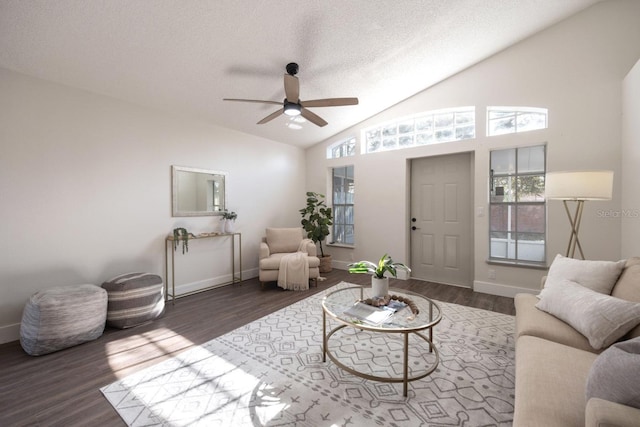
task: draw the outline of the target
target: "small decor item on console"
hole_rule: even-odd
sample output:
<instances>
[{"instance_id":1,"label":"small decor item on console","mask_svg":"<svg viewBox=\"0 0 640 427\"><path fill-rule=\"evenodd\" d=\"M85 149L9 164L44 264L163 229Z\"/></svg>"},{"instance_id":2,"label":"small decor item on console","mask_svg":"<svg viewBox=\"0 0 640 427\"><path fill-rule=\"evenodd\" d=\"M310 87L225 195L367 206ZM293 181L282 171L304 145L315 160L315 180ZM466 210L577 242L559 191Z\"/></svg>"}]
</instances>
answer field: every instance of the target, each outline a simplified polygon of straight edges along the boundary
<instances>
[{"instance_id":1,"label":"small decor item on console","mask_svg":"<svg viewBox=\"0 0 640 427\"><path fill-rule=\"evenodd\" d=\"M237 213L232 211L224 211L222 217L226 220L233 220L237 219Z\"/></svg>"},{"instance_id":2,"label":"small decor item on console","mask_svg":"<svg viewBox=\"0 0 640 427\"><path fill-rule=\"evenodd\" d=\"M232 211L224 211L222 215L222 218L224 221L222 228L222 232L225 233L233 233L234 231L233 223L237 218L237 213Z\"/></svg>"},{"instance_id":3,"label":"small decor item on console","mask_svg":"<svg viewBox=\"0 0 640 427\"><path fill-rule=\"evenodd\" d=\"M182 241L182 253L185 254L185 251L188 252L188 241L190 237L196 237L191 233L190 233L184 228L175 228L173 231L174 249L176 252L180 241Z\"/></svg>"},{"instance_id":4,"label":"small decor item on console","mask_svg":"<svg viewBox=\"0 0 640 427\"><path fill-rule=\"evenodd\" d=\"M197 237L210 237L219 235L221 233L215 232L204 232L199 234L198 233Z\"/></svg>"}]
</instances>

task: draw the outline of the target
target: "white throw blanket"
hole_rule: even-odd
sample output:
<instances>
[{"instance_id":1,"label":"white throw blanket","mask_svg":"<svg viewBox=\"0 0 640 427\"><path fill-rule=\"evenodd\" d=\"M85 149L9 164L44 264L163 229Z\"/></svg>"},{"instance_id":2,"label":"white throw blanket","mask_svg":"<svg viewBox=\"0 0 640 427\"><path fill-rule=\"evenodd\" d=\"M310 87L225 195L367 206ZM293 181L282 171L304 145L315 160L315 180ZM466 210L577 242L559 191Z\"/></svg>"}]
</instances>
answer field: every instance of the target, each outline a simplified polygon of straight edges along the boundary
<instances>
[{"instance_id":1,"label":"white throw blanket","mask_svg":"<svg viewBox=\"0 0 640 427\"><path fill-rule=\"evenodd\" d=\"M285 255L281 258L278 276L278 286L288 290L309 290L309 274L308 255L306 249L308 243L313 241L304 238L300 244L297 252Z\"/></svg>"}]
</instances>

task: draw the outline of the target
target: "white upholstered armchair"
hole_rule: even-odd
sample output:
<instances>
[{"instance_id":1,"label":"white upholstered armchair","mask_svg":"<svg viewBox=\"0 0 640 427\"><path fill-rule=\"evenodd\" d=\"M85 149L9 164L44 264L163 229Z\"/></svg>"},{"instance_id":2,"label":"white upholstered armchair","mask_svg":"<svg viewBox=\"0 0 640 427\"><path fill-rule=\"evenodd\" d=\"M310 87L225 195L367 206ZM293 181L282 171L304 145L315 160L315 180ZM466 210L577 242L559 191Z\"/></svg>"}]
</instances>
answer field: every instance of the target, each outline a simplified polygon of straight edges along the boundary
<instances>
[{"instance_id":1,"label":"white upholstered armchair","mask_svg":"<svg viewBox=\"0 0 640 427\"><path fill-rule=\"evenodd\" d=\"M266 228L266 235L260 245L259 262L259 279L263 288L265 282L278 281L280 286L286 289L308 289L310 280L315 281L316 287L319 274L319 267L320 261L317 256L316 247L313 241L304 238L303 232L303 228ZM283 258L287 255L300 252L307 255L299 255L298 264L290 262L290 265L294 267L297 265L306 272L308 266L308 280L304 283L297 284L296 287L289 287L282 284L288 279L283 279L284 273L280 271L283 264ZM290 272L289 279L293 276Z\"/></svg>"}]
</instances>

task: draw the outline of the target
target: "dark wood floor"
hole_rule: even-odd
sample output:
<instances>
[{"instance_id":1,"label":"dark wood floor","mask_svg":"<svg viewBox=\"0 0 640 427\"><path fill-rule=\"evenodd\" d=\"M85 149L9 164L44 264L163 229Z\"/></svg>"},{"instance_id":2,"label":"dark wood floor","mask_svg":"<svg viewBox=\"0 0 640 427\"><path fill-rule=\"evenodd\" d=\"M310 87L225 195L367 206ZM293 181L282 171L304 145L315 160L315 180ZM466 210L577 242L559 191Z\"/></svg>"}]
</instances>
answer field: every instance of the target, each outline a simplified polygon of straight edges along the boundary
<instances>
[{"instance_id":1,"label":"dark wood floor","mask_svg":"<svg viewBox=\"0 0 640 427\"><path fill-rule=\"evenodd\" d=\"M100 392L100 388L150 365L158 363L194 346L203 343L304 298L333 286L343 280L359 284L370 283L370 275L350 275L345 271L335 270L325 275L326 280L318 282L318 287L306 292L283 291L271 282L262 290L256 278L235 285L223 287L177 300L175 305L168 304L165 315L152 323L127 330L106 329L104 335L97 340L44 356L32 357L25 354L17 341L0 345L0 426L120 426L125 425ZM392 279L391 286L410 290L438 300L514 315L513 299L477 293L467 289L413 280L404 281Z\"/></svg>"}]
</instances>

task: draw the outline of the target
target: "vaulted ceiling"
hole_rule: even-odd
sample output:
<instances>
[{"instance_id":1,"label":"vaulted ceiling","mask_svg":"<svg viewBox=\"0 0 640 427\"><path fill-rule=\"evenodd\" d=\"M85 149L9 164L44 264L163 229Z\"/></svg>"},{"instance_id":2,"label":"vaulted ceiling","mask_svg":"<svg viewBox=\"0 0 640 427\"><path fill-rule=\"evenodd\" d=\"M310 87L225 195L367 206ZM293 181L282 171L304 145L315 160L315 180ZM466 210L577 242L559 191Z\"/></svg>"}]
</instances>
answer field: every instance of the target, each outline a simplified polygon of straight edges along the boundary
<instances>
[{"instance_id":1,"label":"vaulted ceiling","mask_svg":"<svg viewBox=\"0 0 640 427\"><path fill-rule=\"evenodd\" d=\"M262 137L302 147L311 146L417 93L600 0L254 0L54 0L0 0L0 67L137 104L195 118ZM261 126L256 123L280 107L253 103L223 102L222 98L246 98L281 102L284 98L283 77L288 62L299 63L300 100L358 96L360 105L310 109L328 121L328 126L318 127L309 122L301 123L300 129L293 129L289 118L283 115Z\"/></svg>"}]
</instances>

